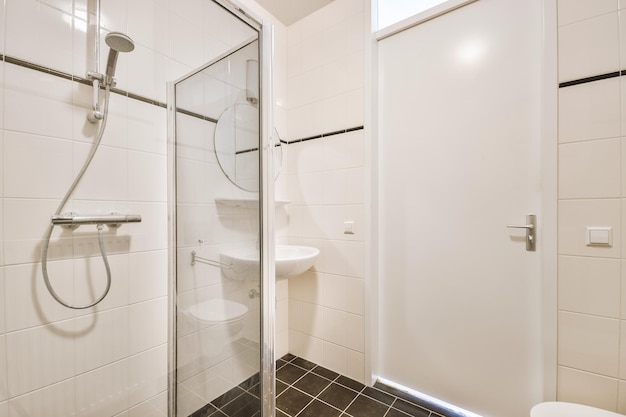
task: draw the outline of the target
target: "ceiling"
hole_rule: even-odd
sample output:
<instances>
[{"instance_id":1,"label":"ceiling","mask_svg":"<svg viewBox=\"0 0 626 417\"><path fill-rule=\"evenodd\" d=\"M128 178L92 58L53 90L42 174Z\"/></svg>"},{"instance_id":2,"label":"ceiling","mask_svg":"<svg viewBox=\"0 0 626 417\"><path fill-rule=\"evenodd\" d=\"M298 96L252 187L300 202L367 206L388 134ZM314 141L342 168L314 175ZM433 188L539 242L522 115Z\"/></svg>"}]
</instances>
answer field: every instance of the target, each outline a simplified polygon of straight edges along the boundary
<instances>
[{"instance_id":1,"label":"ceiling","mask_svg":"<svg viewBox=\"0 0 626 417\"><path fill-rule=\"evenodd\" d=\"M316 11L332 2L334 0L254 0L284 24L288 26Z\"/></svg>"}]
</instances>

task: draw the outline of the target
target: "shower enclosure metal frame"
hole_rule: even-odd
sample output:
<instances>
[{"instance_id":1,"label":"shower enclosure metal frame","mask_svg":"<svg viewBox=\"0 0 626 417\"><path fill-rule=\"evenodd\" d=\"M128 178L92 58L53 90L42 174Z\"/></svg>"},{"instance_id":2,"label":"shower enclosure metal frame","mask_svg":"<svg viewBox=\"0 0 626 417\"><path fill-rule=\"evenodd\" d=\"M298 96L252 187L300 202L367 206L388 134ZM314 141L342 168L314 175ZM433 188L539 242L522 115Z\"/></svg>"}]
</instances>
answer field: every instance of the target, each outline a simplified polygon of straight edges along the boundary
<instances>
[{"instance_id":1,"label":"shower enclosure metal frame","mask_svg":"<svg viewBox=\"0 0 626 417\"><path fill-rule=\"evenodd\" d=\"M259 52L259 94L260 116L259 189L259 234L261 301L260 358L261 404L261 417L275 416L275 374L274 341L275 306L274 219L275 215L274 194L274 176L269 174L274 172L273 149L273 141L279 139L273 137L273 86L272 81L273 67L274 35L273 26L263 24L262 20L245 10L234 2L227 0L212 0L258 32ZM176 384L176 341L176 314L177 310L176 289L177 256L176 243L176 117L175 84L205 69L229 54L229 52L216 57L201 67L167 85L168 141L167 145L168 205L168 345L168 417L176 417Z\"/></svg>"}]
</instances>

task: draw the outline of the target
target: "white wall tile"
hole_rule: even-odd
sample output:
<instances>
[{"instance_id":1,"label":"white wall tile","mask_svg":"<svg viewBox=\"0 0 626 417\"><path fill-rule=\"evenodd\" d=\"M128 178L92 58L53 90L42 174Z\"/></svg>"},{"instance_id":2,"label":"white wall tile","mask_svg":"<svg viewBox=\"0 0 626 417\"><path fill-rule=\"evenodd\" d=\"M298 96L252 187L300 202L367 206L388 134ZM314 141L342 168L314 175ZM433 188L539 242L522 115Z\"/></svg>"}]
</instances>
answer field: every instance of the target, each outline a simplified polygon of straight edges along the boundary
<instances>
[{"instance_id":1,"label":"white wall tile","mask_svg":"<svg viewBox=\"0 0 626 417\"><path fill-rule=\"evenodd\" d=\"M129 224L127 229L123 231L131 236L130 248L132 252L167 249L167 205L163 203L131 203L129 206L130 213L142 215L142 222L137 224Z\"/></svg>"},{"instance_id":2,"label":"white wall tile","mask_svg":"<svg viewBox=\"0 0 626 417\"><path fill-rule=\"evenodd\" d=\"M132 357L128 361L128 370L129 378L128 383L129 391L129 406L131 407L141 403L167 390L168 371L167 366L168 361L167 356L167 345L165 344Z\"/></svg>"},{"instance_id":3,"label":"white wall tile","mask_svg":"<svg viewBox=\"0 0 626 417\"><path fill-rule=\"evenodd\" d=\"M4 334L0 336L0 401L4 401L9 398L8 393L7 366L6 345L6 338Z\"/></svg>"},{"instance_id":4,"label":"white wall tile","mask_svg":"<svg viewBox=\"0 0 626 417\"><path fill-rule=\"evenodd\" d=\"M558 228L559 254L574 255L618 258L621 254L621 200L607 199L605 200L563 200L559 202L558 215ZM613 247L586 246L586 228L592 226L605 226L613 228Z\"/></svg>"},{"instance_id":5,"label":"white wall tile","mask_svg":"<svg viewBox=\"0 0 626 417\"><path fill-rule=\"evenodd\" d=\"M6 330L14 331L71 318L74 315L72 311L62 306L51 297L43 281L40 263L34 263L4 267L5 291L4 304L6 308ZM71 302L73 298L73 264L72 260L48 262L48 273L51 284L59 296Z\"/></svg>"},{"instance_id":6,"label":"white wall tile","mask_svg":"<svg viewBox=\"0 0 626 417\"><path fill-rule=\"evenodd\" d=\"M346 352L346 371L345 375L359 382L369 385L370 381L365 379L365 357L363 353L347 349Z\"/></svg>"},{"instance_id":7,"label":"white wall tile","mask_svg":"<svg viewBox=\"0 0 626 417\"><path fill-rule=\"evenodd\" d=\"M59 202L52 200L40 200L4 199L4 259L5 265L30 262L38 262L41 258L41 244L42 234L46 229L50 221L50 217L55 211ZM54 228L48 254L48 260L68 257L72 257L73 244L71 238L64 237L59 239L63 235L60 228ZM15 221L15 219L28 219L28 221Z\"/></svg>"},{"instance_id":8,"label":"white wall tile","mask_svg":"<svg viewBox=\"0 0 626 417\"><path fill-rule=\"evenodd\" d=\"M620 265L622 261L615 259L606 259L582 257L560 256L559 261L558 284L559 282L558 303L559 309L574 312L605 316L619 319L620 309Z\"/></svg>"},{"instance_id":9,"label":"white wall tile","mask_svg":"<svg viewBox=\"0 0 626 417\"><path fill-rule=\"evenodd\" d=\"M626 412L626 381L621 380L619 381L618 394L618 403L617 412L623 414Z\"/></svg>"},{"instance_id":10,"label":"white wall tile","mask_svg":"<svg viewBox=\"0 0 626 417\"><path fill-rule=\"evenodd\" d=\"M151 0L133 0L128 3L127 11L128 23L128 35L135 40L135 42L143 45L151 49L166 55L170 53L170 47L169 38L170 32L167 6Z\"/></svg>"},{"instance_id":11,"label":"white wall tile","mask_svg":"<svg viewBox=\"0 0 626 417\"><path fill-rule=\"evenodd\" d=\"M4 86L5 82L4 77L4 70L5 64L3 60L0 64L0 104L4 109ZM4 111L0 111L0 129L4 128ZM4 43L0 43L0 48L3 48ZM0 42L2 42L2 34L0 34ZM2 18L1 14L2 12L0 9L0 19Z\"/></svg>"},{"instance_id":12,"label":"white wall tile","mask_svg":"<svg viewBox=\"0 0 626 417\"><path fill-rule=\"evenodd\" d=\"M35 0L8 0L6 6L6 53L10 55L61 71L72 74L72 15ZM42 42L36 34L45 34L46 42Z\"/></svg>"},{"instance_id":13,"label":"white wall tile","mask_svg":"<svg viewBox=\"0 0 626 417\"><path fill-rule=\"evenodd\" d=\"M340 275L324 274L322 276L322 299L319 301L323 306L338 310L345 311L346 307L347 291L346 278Z\"/></svg>"},{"instance_id":14,"label":"white wall tile","mask_svg":"<svg viewBox=\"0 0 626 417\"><path fill-rule=\"evenodd\" d=\"M171 59L165 55L141 44L136 44L135 50L126 56L128 64L128 74L127 78L128 90L134 93L163 102L166 100L166 82L179 78L171 75Z\"/></svg>"},{"instance_id":15,"label":"white wall tile","mask_svg":"<svg viewBox=\"0 0 626 417\"><path fill-rule=\"evenodd\" d=\"M168 397L167 393L162 393L134 407L131 407L128 411L128 417L146 417L150 416L161 417L167 417L168 413Z\"/></svg>"},{"instance_id":16,"label":"white wall tile","mask_svg":"<svg viewBox=\"0 0 626 417\"><path fill-rule=\"evenodd\" d=\"M4 197L21 198L54 198L61 199L73 180L72 163L72 141L8 131L4 133L4 156L3 167L5 184L4 189Z\"/></svg>"},{"instance_id":17,"label":"white wall tile","mask_svg":"<svg viewBox=\"0 0 626 417\"><path fill-rule=\"evenodd\" d=\"M350 314L346 314L346 346L351 349L363 353L365 352L365 330L364 317L361 315Z\"/></svg>"},{"instance_id":18,"label":"white wall tile","mask_svg":"<svg viewBox=\"0 0 626 417\"><path fill-rule=\"evenodd\" d=\"M2 300L2 304L0 307L0 335L4 334L6 330L6 312L5 308L6 304L5 299L5 284L4 271L4 267L0 266L0 300ZM1 238L1 231L0 233L0 240Z\"/></svg>"},{"instance_id":19,"label":"white wall tile","mask_svg":"<svg viewBox=\"0 0 626 417\"><path fill-rule=\"evenodd\" d=\"M559 69L559 82L568 81L613 72L619 70L619 21L617 12L603 15L559 28L559 45L558 49Z\"/></svg>"},{"instance_id":20,"label":"white wall tile","mask_svg":"<svg viewBox=\"0 0 626 417\"><path fill-rule=\"evenodd\" d=\"M322 307L314 304L307 303L303 303L302 308L302 330L305 334L322 339L324 336L324 311Z\"/></svg>"},{"instance_id":21,"label":"white wall tile","mask_svg":"<svg viewBox=\"0 0 626 417\"><path fill-rule=\"evenodd\" d=\"M167 342L167 298L163 298L132 305L129 309L130 348L131 354L138 353L157 346Z\"/></svg>"},{"instance_id":22,"label":"white wall tile","mask_svg":"<svg viewBox=\"0 0 626 417\"><path fill-rule=\"evenodd\" d=\"M4 128L17 131L63 138L72 138L72 119L73 115L72 100L72 82L14 65L5 65L4 76ZM34 113L34 109L46 109ZM36 124L32 121L36 113Z\"/></svg>"},{"instance_id":23,"label":"white wall tile","mask_svg":"<svg viewBox=\"0 0 626 417\"><path fill-rule=\"evenodd\" d=\"M72 377L74 373L73 359L75 351L73 341L73 321L70 320L8 334L6 339L7 345L7 364L8 390L11 397L23 394L47 385Z\"/></svg>"},{"instance_id":24,"label":"white wall tile","mask_svg":"<svg viewBox=\"0 0 626 417\"><path fill-rule=\"evenodd\" d=\"M121 308L81 317L75 320L76 332L81 336L76 338L75 345L76 350L75 357L75 371L79 374L122 359L129 355L129 330L128 307Z\"/></svg>"},{"instance_id":25,"label":"white wall tile","mask_svg":"<svg viewBox=\"0 0 626 417\"><path fill-rule=\"evenodd\" d=\"M346 312L324 307L322 308L323 316L323 339L325 340L341 346L346 346Z\"/></svg>"},{"instance_id":26,"label":"white wall tile","mask_svg":"<svg viewBox=\"0 0 626 417\"><path fill-rule=\"evenodd\" d=\"M128 200L128 158L127 151L122 149L105 146L100 146L73 194L74 199L120 200ZM91 147L85 144L76 142L74 145L74 172L77 174L84 164Z\"/></svg>"},{"instance_id":27,"label":"white wall tile","mask_svg":"<svg viewBox=\"0 0 626 417\"><path fill-rule=\"evenodd\" d=\"M620 325L620 356L619 377L622 379L626 379L626 321L621 320Z\"/></svg>"},{"instance_id":28,"label":"white wall tile","mask_svg":"<svg viewBox=\"0 0 626 417\"><path fill-rule=\"evenodd\" d=\"M165 202L167 199L167 163L165 155L160 155L142 152L128 151L128 198L133 201L142 201ZM151 175L145 175L148 171Z\"/></svg>"},{"instance_id":29,"label":"white wall tile","mask_svg":"<svg viewBox=\"0 0 626 417\"><path fill-rule=\"evenodd\" d=\"M128 277L129 285L129 302L134 303L166 296L167 294L168 283L167 262L168 258L167 251L163 250L134 253L129 254L129 272Z\"/></svg>"},{"instance_id":30,"label":"white wall tile","mask_svg":"<svg viewBox=\"0 0 626 417\"><path fill-rule=\"evenodd\" d=\"M106 2L101 2L101 25L110 31L114 31L127 32L127 0L109 0Z\"/></svg>"},{"instance_id":31,"label":"white wall tile","mask_svg":"<svg viewBox=\"0 0 626 417\"><path fill-rule=\"evenodd\" d=\"M128 360L124 360L99 368L94 371L77 376L75 380L76 386L76 410L77 416L94 417L106 415L114 415L128 408L128 390L124 388L128 387Z\"/></svg>"},{"instance_id":32,"label":"white wall tile","mask_svg":"<svg viewBox=\"0 0 626 417\"><path fill-rule=\"evenodd\" d=\"M558 355L560 365L571 367L612 377L617 377L619 360L619 320L560 311L559 316L558 334L559 338Z\"/></svg>"},{"instance_id":33,"label":"white wall tile","mask_svg":"<svg viewBox=\"0 0 626 417\"><path fill-rule=\"evenodd\" d=\"M198 52L203 50L203 30L201 25L178 16L174 14L169 14L171 52L171 57L176 60L192 67L198 67L204 64L204 55ZM176 9L180 9L180 5L177 5Z\"/></svg>"},{"instance_id":34,"label":"white wall tile","mask_svg":"<svg viewBox=\"0 0 626 417\"><path fill-rule=\"evenodd\" d=\"M620 77L568 87L559 89L559 143L585 140L616 137L620 136L620 118L625 117L620 115ZM623 97L626 92L622 91Z\"/></svg>"},{"instance_id":35,"label":"white wall tile","mask_svg":"<svg viewBox=\"0 0 626 417\"><path fill-rule=\"evenodd\" d=\"M5 10L5 2L0 3L0 22L2 22L2 26L6 28L6 24L5 17L6 19ZM4 54L5 52L5 31L3 30L4 31L0 31L0 54ZM0 69L0 73L1 75L1 71ZM2 126L0 123L0 127ZM1 76L0 79L1 81Z\"/></svg>"},{"instance_id":36,"label":"white wall tile","mask_svg":"<svg viewBox=\"0 0 626 417\"><path fill-rule=\"evenodd\" d=\"M71 415L75 415L74 390L75 385L73 379L69 379L57 384L54 384L18 397L12 398L8 405L10 416L36 416L65 417Z\"/></svg>"},{"instance_id":37,"label":"white wall tile","mask_svg":"<svg viewBox=\"0 0 626 417\"><path fill-rule=\"evenodd\" d=\"M558 25L562 26L608 13L617 11L617 3L613 0L558 0Z\"/></svg>"},{"instance_id":38,"label":"white wall tile","mask_svg":"<svg viewBox=\"0 0 626 417\"><path fill-rule=\"evenodd\" d=\"M598 198L617 197L621 195L621 155L622 151L621 144L621 139L610 139L564 144L559 145L559 158L558 162L559 170L559 198Z\"/></svg>"},{"instance_id":39,"label":"white wall tile","mask_svg":"<svg viewBox=\"0 0 626 417\"><path fill-rule=\"evenodd\" d=\"M91 256L82 258L78 257L73 259L74 273L74 295L73 304L87 305L96 301L106 291L107 279L107 274L102 257L98 248L97 239L88 239L88 246L93 247ZM98 305L88 309L77 311L76 314L88 314L128 305L128 254L112 254L109 249L108 259L111 275L111 286L107 295ZM78 254L87 250L81 248L73 251ZM105 247L108 246L105 240Z\"/></svg>"},{"instance_id":40,"label":"white wall tile","mask_svg":"<svg viewBox=\"0 0 626 417\"><path fill-rule=\"evenodd\" d=\"M134 150L155 153L163 155L167 154L167 126L166 109L134 100L128 100L128 148Z\"/></svg>"},{"instance_id":41,"label":"white wall tile","mask_svg":"<svg viewBox=\"0 0 626 417\"><path fill-rule=\"evenodd\" d=\"M619 380L560 366L558 369L557 396L558 401L570 402L582 404L605 409L611 411L615 411L617 402L618 392L618 381Z\"/></svg>"},{"instance_id":42,"label":"white wall tile","mask_svg":"<svg viewBox=\"0 0 626 417\"><path fill-rule=\"evenodd\" d=\"M321 365L325 367L341 374L346 374L346 367L347 365L346 360L347 349L344 347L330 342L324 341L323 344L323 359Z\"/></svg>"}]
</instances>

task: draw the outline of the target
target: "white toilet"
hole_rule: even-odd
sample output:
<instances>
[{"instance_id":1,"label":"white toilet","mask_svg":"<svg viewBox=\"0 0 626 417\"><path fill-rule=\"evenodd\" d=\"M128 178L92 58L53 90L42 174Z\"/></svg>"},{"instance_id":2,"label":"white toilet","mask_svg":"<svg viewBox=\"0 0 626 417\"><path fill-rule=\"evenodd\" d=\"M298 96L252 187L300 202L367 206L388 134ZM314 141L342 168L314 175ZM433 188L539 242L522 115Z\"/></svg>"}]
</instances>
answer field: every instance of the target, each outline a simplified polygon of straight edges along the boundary
<instances>
[{"instance_id":1,"label":"white toilet","mask_svg":"<svg viewBox=\"0 0 626 417\"><path fill-rule=\"evenodd\" d=\"M243 334L245 319L248 313L248 308L243 304L229 300L216 298L203 301L191 305L183 311L186 320L202 333L202 339L206 341L205 346L215 348L230 344L241 338Z\"/></svg>"},{"instance_id":2,"label":"white toilet","mask_svg":"<svg viewBox=\"0 0 626 417\"><path fill-rule=\"evenodd\" d=\"M546 402L535 405L531 410L529 415L532 417L624 417L624 415L609 411L589 406L578 404L563 402Z\"/></svg>"}]
</instances>

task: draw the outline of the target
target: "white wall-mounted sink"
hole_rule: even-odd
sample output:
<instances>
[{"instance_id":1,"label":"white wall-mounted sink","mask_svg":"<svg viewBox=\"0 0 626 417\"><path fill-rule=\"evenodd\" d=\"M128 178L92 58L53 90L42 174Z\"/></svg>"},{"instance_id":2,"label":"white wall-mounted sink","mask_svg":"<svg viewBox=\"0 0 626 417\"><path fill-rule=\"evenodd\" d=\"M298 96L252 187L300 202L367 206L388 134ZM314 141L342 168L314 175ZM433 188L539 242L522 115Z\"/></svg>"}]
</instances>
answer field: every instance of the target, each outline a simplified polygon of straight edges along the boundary
<instances>
[{"instance_id":1,"label":"white wall-mounted sink","mask_svg":"<svg viewBox=\"0 0 626 417\"><path fill-rule=\"evenodd\" d=\"M277 280L290 278L301 274L313 266L314 261L320 253L319 249L313 247L290 245L277 245L275 252L276 263L275 266ZM259 266L259 250L252 248L238 248L220 253L220 261L224 275L229 278L241 280L251 277L258 276Z\"/></svg>"}]
</instances>

